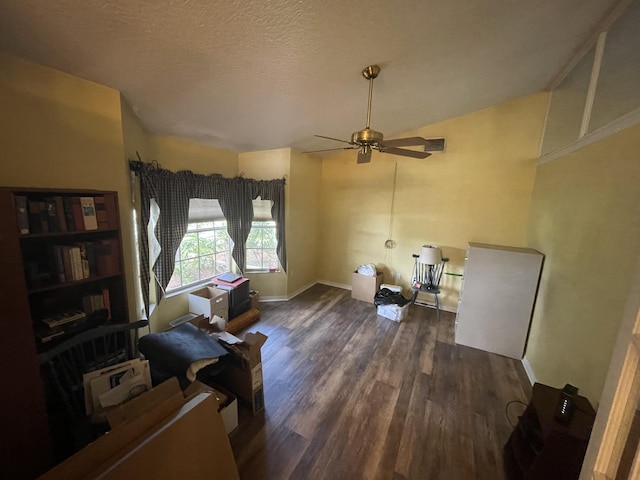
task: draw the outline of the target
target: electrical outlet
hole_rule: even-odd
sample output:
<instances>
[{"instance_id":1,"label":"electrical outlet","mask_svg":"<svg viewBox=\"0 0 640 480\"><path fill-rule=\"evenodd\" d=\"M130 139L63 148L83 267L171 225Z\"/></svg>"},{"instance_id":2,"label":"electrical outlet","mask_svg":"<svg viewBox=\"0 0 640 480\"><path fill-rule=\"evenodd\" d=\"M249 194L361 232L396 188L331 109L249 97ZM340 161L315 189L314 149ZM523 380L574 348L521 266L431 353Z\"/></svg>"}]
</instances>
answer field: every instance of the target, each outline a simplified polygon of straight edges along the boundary
<instances>
[{"instance_id":1,"label":"electrical outlet","mask_svg":"<svg viewBox=\"0 0 640 480\"><path fill-rule=\"evenodd\" d=\"M401 279L401 274L402 273L398 272L395 274L395 278L396 282L399 282Z\"/></svg>"}]
</instances>

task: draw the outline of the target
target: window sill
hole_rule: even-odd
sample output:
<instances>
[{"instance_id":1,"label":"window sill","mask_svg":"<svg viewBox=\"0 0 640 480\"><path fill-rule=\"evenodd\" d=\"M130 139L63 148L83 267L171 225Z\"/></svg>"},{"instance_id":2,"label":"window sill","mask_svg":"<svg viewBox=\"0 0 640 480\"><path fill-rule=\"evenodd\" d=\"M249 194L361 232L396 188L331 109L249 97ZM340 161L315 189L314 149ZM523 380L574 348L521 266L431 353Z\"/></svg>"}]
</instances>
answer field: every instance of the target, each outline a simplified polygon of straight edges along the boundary
<instances>
[{"instance_id":1,"label":"window sill","mask_svg":"<svg viewBox=\"0 0 640 480\"><path fill-rule=\"evenodd\" d=\"M191 285L175 289L165 294L165 298L169 298L183 294L187 294L211 284L212 278L207 280L203 281L196 284L191 284Z\"/></svg>"}]
</instances>

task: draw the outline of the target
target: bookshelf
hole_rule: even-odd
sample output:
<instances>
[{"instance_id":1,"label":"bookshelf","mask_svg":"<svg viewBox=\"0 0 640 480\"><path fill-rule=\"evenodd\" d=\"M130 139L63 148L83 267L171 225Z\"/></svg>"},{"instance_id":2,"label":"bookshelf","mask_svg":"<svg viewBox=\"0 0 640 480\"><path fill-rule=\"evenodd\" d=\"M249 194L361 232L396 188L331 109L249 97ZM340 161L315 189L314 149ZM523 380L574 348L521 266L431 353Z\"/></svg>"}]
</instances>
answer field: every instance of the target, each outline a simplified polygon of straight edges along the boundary
<instances>
[{"instance_id":1,"label":"bookshelf","mask_svg":"<svg viewBox=\"0 0 640 480\"><path fill-rule=\"evenodd\" d=\"M0 437L0 445L10 460L8 465L0 465L0 478L33 478L51 466L51 444L45 395L37 356L76 334L106 323L128 323L128 308L122 256L122 247L117 192L112 191L0 187L0 340L0 364L6 390L13 394L1 396L0 411L12 413Z\"/></svg>"}]
</instances>

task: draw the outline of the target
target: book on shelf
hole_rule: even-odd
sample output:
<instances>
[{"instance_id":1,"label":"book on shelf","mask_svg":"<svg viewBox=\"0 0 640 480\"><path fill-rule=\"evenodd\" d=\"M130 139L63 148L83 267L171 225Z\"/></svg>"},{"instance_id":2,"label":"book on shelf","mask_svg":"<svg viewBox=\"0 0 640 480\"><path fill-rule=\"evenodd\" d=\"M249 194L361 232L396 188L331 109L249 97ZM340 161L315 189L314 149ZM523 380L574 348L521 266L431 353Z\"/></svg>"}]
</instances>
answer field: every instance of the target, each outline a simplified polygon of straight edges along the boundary
<instances>
[{"instance_id":1,"label":"book on shelf","mask_svg":"<svg viewBox=\"0 0 640 480\"><path fill-rule=\"evenodd\" d=\"M116 274L120 271L120 257L118 241L115 239L105 239L95 244L95 258L97 273L100 276L104 276Z\"/></svg>"},{"instance_id":2,"label":"book on shelf","mask_svg":"<svg viewBox=\"0 0 640 480\"><path fill-rule=\"evenodd\" d=\"M84 219L80 197L71 197L72 213L75 227L75 231L84 231L85 229L84 223Z\"/></svg>"},{"instance_id":3,"label":"book on shelf","mask_svg":"<svg viewBox=\"0 0 640 480\"><path fill-rule=\"evenodd\" d=\"M63 268L65 276L65 281L69 282L74 280L74 272L72 256L70 251L71 247L67 245L60 245L60 249L63 262Z\"/></svg>"},{"instance_id":4,"label":"book on shelf","mask_svg":"<svg viewBox=\"0 0 640 480\"><path fill-rule=\"evenodd\" d=\"M88 315L96 311L101 309L106 308L104 302L104 298L102 293L98 294L92 294L86 295L82 297L83 311Z\"/></svg>"},{"instance_id":5,"label":"book on shelf","mask_svg":"<svg viewBox=\"0 0 640 480\"><path fill-rule=\"evenodd\" d=\"M84 272L82 264L82 259L80 251L80 248L76 246L72 246L69 251L70 251L73 267L73 272L74 280L80 280L84 279Z\"/></svg>"},{"instance_id":6,"label":"book on shelf","mask_svg":"<svg viewBox=\"0 0 640 480\"><path fill-rule=\"evenodd\" d=\"M82 278L85 279L90 277L90 273L89 264L87 256L87 251L85 242L78 242L73 245L79 249L80 258L82 269Z\"/></svg>"},{"instance_id":7,"label":"book on shelf","mask_svg":"<svg viewBox=\"0 0 640 480\"><path fill-rule=\"evenodd\" d=\"M46 202L34 199L28 199L28 211L29 227L30 233L48 233L49 231L48 215L47 211Z\"/></svg>"},{"instance_id":8,"label":"book on shelf","mask_svg":"<svg viewBox=\"0 0 640 480\"><path fill-rule=\"evenodd\" d=\"M58 219L57 210L55 201L53 197L47 197L45 200L46 209L47 213L47 218L48 228L49 232L59 232L60 230Z\"/></svg>"},{"instance_id":9,"label":"book on shelf","mask_svg":"<svg viewBox=\"0 0 640 480\"><path fill-rule=\"evenodd\" d=\"M67 245L62 245L60 246L62 254L64 270L66 281L75 281L85 279L84 274L81 255L79 247Z\"/></svg>"},{"instance_id":10,"label":"book on shelf","mask_svg":"<svg viewBox=\"0 0 640 480\"><path fill-rule=\"evenodd\" d=\"M56 211L58 227L60 232L67 232L68 230L64 205L63 199L61 195L57 195L53 197Z\"/></svg>"},{"instance_id":11,"label":"book on shelf","mask_svg":"<svg viewBox=\"0 0 640 480\"><path fill-rule=\"evenodd\" d=\"M55 271L57 280L63 284L66 280L66 276L64 264L64 259L61 245L51 245L52 266L54 271Z\"/></svg>"},{"instance_id":12,"label":"book on shelf","mask_svg":"<svg viewBox=\"0 0 640 480\"><path fill-rule=\"evenodd\" d=\"M66 196L62 198L63 206L66 223L68 231L75 231L76 229L74 217L73 212L73 201L72 197Z\"/></svg>"},{"instance_id":13,"label":"book on shelf","mask_svg":"<svg viewBox=\"0 0 640 480\"><path fill-rule=\"evenodd\" d=\"M46 200L39 200L38 203L40 211L41 233L49 233L50 229L49 224L49 215Z\"/></svg>"},{"instance_id":14,"label":"book on shelf","mask_svg":"<svg viewBox=\"0 0 640 480\"><path fill-rule=\"evenodd\" d=\"M81 202L84 227L85 230L94 230L98 229L98 225L95 206L94 197L80 197L80 202Z\"/></svg>"},{"instance_id":15,"label":"book on shelf","mask_svg":"<svg viewBox=\"0 0 640 480\"><path fill-rule=\"evenodd\" d=\"M68 323L77 321L82 320L86 318L86 313L80 310L74 310L62 313L53 315L42 319L42 323L46 324L50 328L57 327Z\"/></svg>"},{"instance_id":16,"label":"book on shelf","mask_svg":"<svg viewBox=\"0 0 640 480\"><path fill-rule=\"evenodd\" d=\"M109 223L108 216L105 203L105 196L96 196L94 198L95 208L97 223L99 229L109 229Z\"/></svg>"},{"instance_id":17,"label":"book on shelf","mask_svg":"<svg viewBox=\"0 0 640 480\"><path fill-rule=\"evenodd\" d=\"M14 198L15 205L17 218L18 228L20 234L30 234L29 223L28 201L26 195L15 195Z\"/></svg>"}]
</instances>

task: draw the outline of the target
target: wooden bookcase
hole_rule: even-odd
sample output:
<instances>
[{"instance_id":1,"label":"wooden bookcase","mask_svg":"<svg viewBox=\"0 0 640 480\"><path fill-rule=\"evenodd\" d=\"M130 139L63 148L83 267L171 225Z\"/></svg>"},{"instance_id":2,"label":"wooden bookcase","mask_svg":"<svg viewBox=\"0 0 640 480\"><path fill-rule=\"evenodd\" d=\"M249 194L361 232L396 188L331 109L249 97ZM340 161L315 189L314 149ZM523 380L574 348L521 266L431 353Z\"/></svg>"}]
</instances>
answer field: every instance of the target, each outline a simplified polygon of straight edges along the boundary
<instances>
[{"instance_id":1,"label":"wooden bookcase","mask_svg":"<svg viewBox=\"0 0 640 480\"><path fill-rule=\"evenodd\" d=\"M111 323L129 323L123 260L117 192L109 191L0 187L0 306L0 364L5 392L0 403L3 420L0 426L0 446L3 452L0 470L0 478L33 478L51 466L52 450L45 395L37 355L79 332L97 326L93 322L81 321L60 326L62 333L51 339L43 319L87 308L87 298L100 296L109 307ZM91 219L85 221L90 229L86 231L77 216L73 220L72 200L91 197L98 204L94 226ZM87 249L92 250L90 258L85 258L79 270L71 265L59 264L61 248L74 246L87 255ZM26 199L26 212L22 211ZM57 211L63 204L63 212Z\"/></svg>"},{"instance_id":2,"label":"wooden bookcase","mask_svg":"<svg viewBox=\"0 0 640 480\"><path fill-rule=\"evenodd\" d=\"M575 395L576 411L569 423L560 423L554 417L561 390L535 382L533 387L531 400L504 447L504 464L506 476L510 480L578 480L596 412L585 397Z\"/></svg>"}]
</instances>

